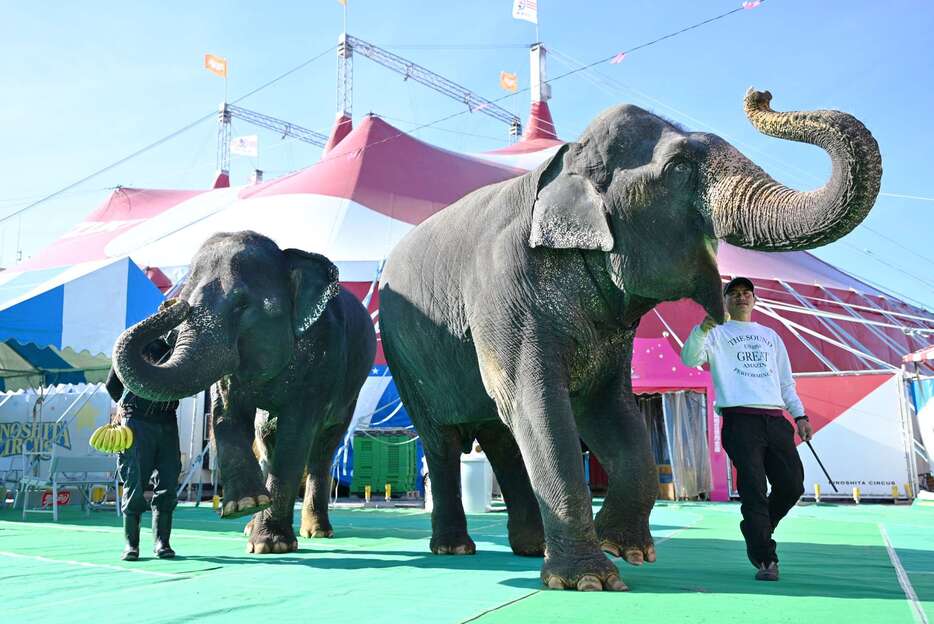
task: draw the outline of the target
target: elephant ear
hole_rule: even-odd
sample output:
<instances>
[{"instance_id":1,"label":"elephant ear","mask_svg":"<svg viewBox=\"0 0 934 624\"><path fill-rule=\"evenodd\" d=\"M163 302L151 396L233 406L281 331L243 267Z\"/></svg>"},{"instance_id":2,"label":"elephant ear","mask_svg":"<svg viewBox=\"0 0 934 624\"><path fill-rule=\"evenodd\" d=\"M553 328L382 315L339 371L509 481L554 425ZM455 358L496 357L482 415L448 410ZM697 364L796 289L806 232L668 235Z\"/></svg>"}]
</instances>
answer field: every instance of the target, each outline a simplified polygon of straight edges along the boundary
<instances>
[{"instance_id":1,"label":"elephant ear","mask_svg":"<svg viewBox=\"0 0 934 624\"><path fill-rule=\"evenodd\" d=\"M324 256L295 249L285 249L284 253L288 267L293 306L292 319L294 335L301 337L320 317L330 300L339 293L339 275L337 267Z\"/></svg>"},{"instance_id":2,"label":"elephant ear","mask_svg":"<svg viewBox=\"0 0 934 624\"><path fill-rule=\"evenodd\" d=\"M529 240L530 247L545 247L559 249L612 250L614 245L613 237L607 222L606 208L602 197L591 181L586 177L569 170L567 160L573 156L569 152L569 145L564 145L543 168L538 181Z\"/></svg>"}]
</instances>

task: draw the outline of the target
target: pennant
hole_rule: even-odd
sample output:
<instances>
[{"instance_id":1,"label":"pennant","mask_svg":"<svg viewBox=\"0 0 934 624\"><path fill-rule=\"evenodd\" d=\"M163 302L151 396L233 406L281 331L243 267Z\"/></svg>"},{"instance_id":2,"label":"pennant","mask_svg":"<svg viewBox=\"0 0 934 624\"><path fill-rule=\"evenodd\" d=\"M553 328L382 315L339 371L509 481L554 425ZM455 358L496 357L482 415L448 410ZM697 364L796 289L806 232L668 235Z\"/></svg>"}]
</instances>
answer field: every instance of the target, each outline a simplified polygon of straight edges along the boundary
<instances>
[{"instance_id":1,"label":"pennant","mask_svg":"<svg viewBox=\"0 0 934 624\"><path fill-rule=\"evenodd\" d=\"M226 78L227 76L227 61L225 58L209 54L205 54L204 59L204 68L218 76Z\"/></svg>"},{"instance_id":2,"label":"pennant","mask_svg":"<svg viewBox=\"0 0 934 624\"><path fill-rule=\"evenodd\" d=\"M258 135L247 135L232 139L230 145L230 154L258 157Z\"/></svg>"},{"instance_id":3,"label":"pennant","mask_svg":"<svg viewBox=\"0 0 934 624\"><path fill-rule=\"evenodd\" d=\"M500 83L501 89L515 93L518 89L518 78L516 74L504 71L500 71Z\"/></svg>"},{"instance_id":4,"label":"pennant","mask_svg":"<svg viewBox=\"0 0 934 624\"><path fill-rule=\"evenodd\" d=\"M625 54L624 52L620 52L612 58L609 62L612 64L617 64L621 63L624 59L625 58Z\"/></svg>"},{"instance_id":5,"label":"pennant","mask_svg":"<svg viewBox=\"0 0 934 624\"><path fill-rule=\"evenodd\" d=\"M514 0L512 15L514 18L531 22L537 24L537 0Z\"/></svg>"},{"instance_id":6,"label":"pennant","mask_svg":"<svg viewBox=\"0 0 934 624\"><path fill-rule=\"evenodd\" d=\"M761 3L762 0L754 0L752 1L747 1L742 3L742 9L752 9L758 7Z\"/></svg>"}]
</instances>

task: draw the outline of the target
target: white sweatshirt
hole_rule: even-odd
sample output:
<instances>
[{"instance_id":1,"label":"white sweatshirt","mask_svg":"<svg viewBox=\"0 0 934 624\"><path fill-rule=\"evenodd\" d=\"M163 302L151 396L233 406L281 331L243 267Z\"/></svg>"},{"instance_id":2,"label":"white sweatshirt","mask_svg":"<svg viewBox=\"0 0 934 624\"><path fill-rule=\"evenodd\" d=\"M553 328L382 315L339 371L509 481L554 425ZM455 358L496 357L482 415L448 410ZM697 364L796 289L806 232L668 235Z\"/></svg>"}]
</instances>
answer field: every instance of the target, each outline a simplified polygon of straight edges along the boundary
<instances>
[{"instance_id":1,"label":"white sweatshirt","mask_svg":"<svg viewBox=\"0 0 934 624\"><path fill-rule=\"evenodd\" d=\"M716 393L715 408L719 412L726 407L742 406L785 409L795 417L804 416L804 408L797 394L789 360L784 344L775 331L758 323L732 320L713 328L705 334L698 325L694 327L681 351L681 359L688 367L709 363Z\"/></svg>"}]
</instances>

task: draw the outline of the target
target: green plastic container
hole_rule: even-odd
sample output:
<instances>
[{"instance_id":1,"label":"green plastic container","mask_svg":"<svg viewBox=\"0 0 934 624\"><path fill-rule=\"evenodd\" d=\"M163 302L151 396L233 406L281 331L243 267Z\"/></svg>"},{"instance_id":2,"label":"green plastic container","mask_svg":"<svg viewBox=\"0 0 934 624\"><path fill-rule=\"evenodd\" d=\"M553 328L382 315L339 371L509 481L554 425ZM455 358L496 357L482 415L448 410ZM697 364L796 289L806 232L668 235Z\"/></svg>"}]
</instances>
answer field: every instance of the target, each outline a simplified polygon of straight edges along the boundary
<instances>
[{"instance_id":1,"label":"green plastic container","mask_svg":"<svg viewBox=\"0 0 934 624\"><path fill-rule=\"evenodd\" d=\"M387 483L391 485L393 494L402 494L415 490L416 468L416 444L410 435L391 433L357 432L353 438L353 472L350 489L352 493L363 494L366 485L371 485L372 496L382 496Z\"/></svg>"}]
</instances>

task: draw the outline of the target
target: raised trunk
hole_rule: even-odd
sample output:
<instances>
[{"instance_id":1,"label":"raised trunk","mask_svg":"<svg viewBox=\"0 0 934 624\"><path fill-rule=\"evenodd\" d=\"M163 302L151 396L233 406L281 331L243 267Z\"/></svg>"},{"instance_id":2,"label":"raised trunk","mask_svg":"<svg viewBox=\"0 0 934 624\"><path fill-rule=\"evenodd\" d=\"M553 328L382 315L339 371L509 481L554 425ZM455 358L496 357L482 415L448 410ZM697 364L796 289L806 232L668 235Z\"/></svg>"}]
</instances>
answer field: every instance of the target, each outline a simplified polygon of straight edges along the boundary
<instances>
[{"instance_id":1,"label":"raised trunk","mask_svg":"<svg viewBox=\"0 0 934 624\"><path fill-rule=\"evenodd\" d=\"M831 110L779 113L770 109L771 93L749 90L745 100L745 111L752 124L763 134L821 146L832 160L832 177L822 188L802 193L779 184L757 167L745 167L740 163L726 164L727 174L708 186L708 204L716 237L741 247L769 251L803 250L825 245L847 234L863 220L873 205L879 192L882 168L878 145L864 125L849 114Z\"/></svg>"},{"instance_id":2,"label":"raised trunk","mask_svg":"<svg viewBox=\"0 0 934 624\"><path fill-rule=\"evenodd\" d=\"M128 329L118 339L114 348L114 369L126 388L138 396L154 401L178 400L204 390L224 375L237 368L237 352L222 340L216 324L204 313L192 312L187 302L180 300ZM145 346L183 322L171 356L166 362L159 364L150 363L142 354Z\"/></svg>"}]
</instances>

